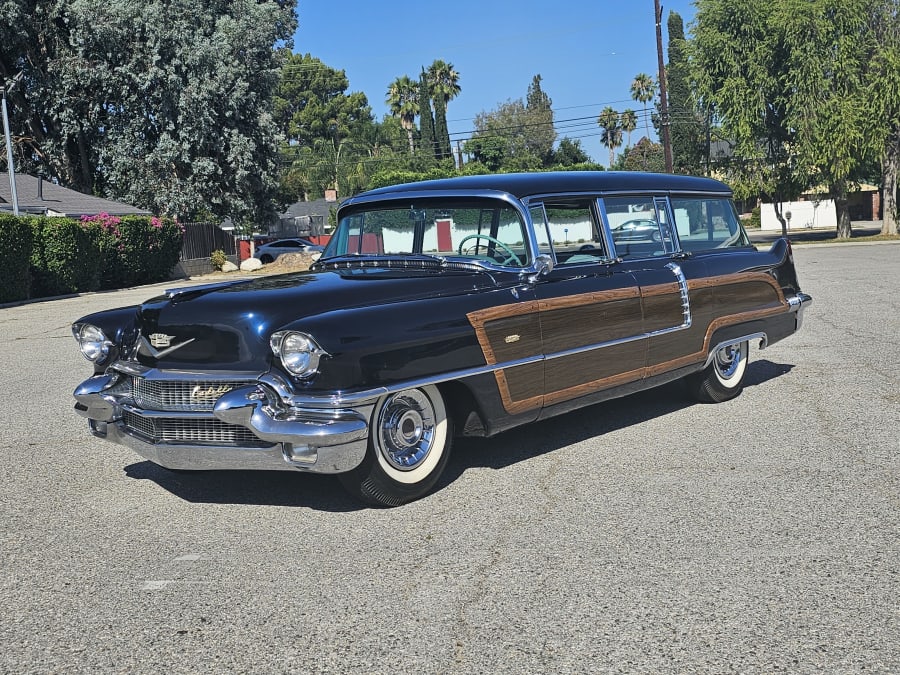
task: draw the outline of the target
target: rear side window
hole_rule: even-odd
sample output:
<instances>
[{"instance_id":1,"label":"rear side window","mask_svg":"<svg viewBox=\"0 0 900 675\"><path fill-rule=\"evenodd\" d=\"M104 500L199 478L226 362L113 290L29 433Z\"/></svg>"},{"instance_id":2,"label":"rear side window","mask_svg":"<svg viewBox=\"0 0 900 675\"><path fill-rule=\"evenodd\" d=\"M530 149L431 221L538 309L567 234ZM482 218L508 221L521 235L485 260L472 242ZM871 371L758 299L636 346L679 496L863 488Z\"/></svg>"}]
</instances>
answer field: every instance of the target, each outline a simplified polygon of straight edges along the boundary
<instances>
[{"instance_id":1,"label":"rear side window","mask_svg":"<svg viewBox=\"0 0 900 675\"><path fill-rule=\"evenodd\" d=\"M699 251L720 248L749 246L749 241L739 221L731 200L726 198L674 197L671 200L677 230L682 249L688 251Z\"/></svg>"}]
</instances>

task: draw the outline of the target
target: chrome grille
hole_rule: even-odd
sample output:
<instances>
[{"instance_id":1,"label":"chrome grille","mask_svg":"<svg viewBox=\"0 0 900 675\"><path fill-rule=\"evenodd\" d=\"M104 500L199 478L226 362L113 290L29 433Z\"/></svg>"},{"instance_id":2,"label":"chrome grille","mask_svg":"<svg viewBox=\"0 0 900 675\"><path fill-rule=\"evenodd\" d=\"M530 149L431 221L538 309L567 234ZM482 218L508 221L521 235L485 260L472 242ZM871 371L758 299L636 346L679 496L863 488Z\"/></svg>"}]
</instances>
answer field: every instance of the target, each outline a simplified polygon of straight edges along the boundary
<instances>
[{"instance_id":1,"label":"chrome grille","mask_svg":"<svg viewBox=\"0 0 900 675\"><path fill-rule=\"evenodd\" d=\"M189 445L210 445L226 447L268 447L273 445L257 437L249 430L242 426L229 424L213 419L148 418L130 411L123 414L123 422L128 432L145 440L154 443Z\"/></svg>"},{"instance_id":2,"label":"chrome grille","mask_svg":"<svg viewBox=\"0 0 900 675\"><path fill-rule=\"evenodd\" d=\"M198 380L157 380L132 377L132 398L137 406L146 410L184 412L211 412L217 399L229 391L249 383L245 381Z\"/></svg>"}]
</instances>

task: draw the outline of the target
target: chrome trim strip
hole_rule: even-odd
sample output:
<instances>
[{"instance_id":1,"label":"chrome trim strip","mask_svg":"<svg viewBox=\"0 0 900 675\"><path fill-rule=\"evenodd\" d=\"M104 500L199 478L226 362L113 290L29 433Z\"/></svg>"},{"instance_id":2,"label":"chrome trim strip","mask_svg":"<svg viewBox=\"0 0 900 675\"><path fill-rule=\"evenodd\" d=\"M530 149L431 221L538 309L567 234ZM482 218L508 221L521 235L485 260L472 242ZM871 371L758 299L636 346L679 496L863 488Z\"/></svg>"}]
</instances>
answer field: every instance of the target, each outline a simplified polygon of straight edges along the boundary
<instances>
[{"instance_id":1,"label":"chrome trim strip","mask_svg":"<svg viewBox=\"0 0 900 675\"><path fill-rule=\"evenodd\" d=\"M196 419L207 420L212 419L210 411L162 411L143 408L129 404L130 403L118 402L118 413L117 417L126 412L134 414L147 419L174 419L185 420Z\"/></svg>"},{"instance_id":2,"label":"chrome trim strip","mask_svg":"<svg viewBox=\"0 0 900 675\"><path fill-rule=\"evenodd\" d=\"M259 371L235 371L213 370L206 371L186 370L162 370L145 366L133 361L119 360L110 365L109 369L128 375L155 380L182 380L186 379L219 380L230 380L234 381L245 380L249 383L256 382L259 376Z\"/></svg>"},{"instance_id":3,"label":"chrome trim strip","mask_svg":"<svg viewBox=\"0 0 900 675\"><path fill-rule=\"evenodd\" d=\"M161 466L171 469L204 470L264 470L297 471L331 474L349 471L359 465L366 453L367 440L354 441L341 445L325 447L285 444L278 444L265 448L257 448L160 444L153 444L127 433L120 424L89 421L90 429L94 436L129 448L140 456Z\"/></svg>"},{"instance_id":4,"label":"chrome trim strip","mask_svg":"<svg viewBox=\"0 0 900 675\"><path fill-rule=\"evenodd\" d=\"M748 342L755 339L760 339L758 347L761 351L768 346L768 338L766 333L762 332L754 333L718 343L715 347L711 348L703 367L707 367L715 358L716 353L722 349L739 344L746 341Z\"/></svg>"},{"instance_id":5,"label":"chrome trim strip","mask_svg":"<svg viewBox=\"0 0 900 675\"><path fill-rule=\"evenodd\" d=\"M685 276L680 266L673 262L671 262L666 265L675 275L680 288L684 318L684 321L679 328L685 329L691 327L692 323L692 317L690 305L689 287Z\"/></svg>"}]
</instances>

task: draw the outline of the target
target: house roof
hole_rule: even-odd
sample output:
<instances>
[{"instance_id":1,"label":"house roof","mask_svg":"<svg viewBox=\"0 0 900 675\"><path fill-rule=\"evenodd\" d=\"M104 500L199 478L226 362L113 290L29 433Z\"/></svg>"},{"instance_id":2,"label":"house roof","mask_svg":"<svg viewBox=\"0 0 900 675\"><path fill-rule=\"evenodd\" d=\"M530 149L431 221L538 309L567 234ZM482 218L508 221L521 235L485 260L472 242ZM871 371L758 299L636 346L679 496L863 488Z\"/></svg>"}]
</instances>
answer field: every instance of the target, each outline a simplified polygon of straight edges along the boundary
<instances>
[{"instance_id":1,"label":"house roof","mask_svg":"<svg viewBox=\"0 0 900 675\"><path fill-rule=\"evenodd\" d=\"M124 203L97 197L66 188L44 179L26 174L16 174L15 179L17 198L20 213L56 216L77 217L102 213L118 216L131 215L151 215L150 212ZM12 211L13 207L9 179L4 175L0 175L0 211Z\"/></svg>"},{"instance_id":2,"label":"house roof","mask_svg":"<svg viewBox=\"0 0 900 675\"><path fill-rule=\"evenodd\" d=\"M312 201L304 202L296 202L288 207L284 213L280 214L282 218L288 218L306 216L323 216L327 219L331 208L337 208L338 204L336 201L330 201L323 198Z\"/></svg>"}]
</instances>

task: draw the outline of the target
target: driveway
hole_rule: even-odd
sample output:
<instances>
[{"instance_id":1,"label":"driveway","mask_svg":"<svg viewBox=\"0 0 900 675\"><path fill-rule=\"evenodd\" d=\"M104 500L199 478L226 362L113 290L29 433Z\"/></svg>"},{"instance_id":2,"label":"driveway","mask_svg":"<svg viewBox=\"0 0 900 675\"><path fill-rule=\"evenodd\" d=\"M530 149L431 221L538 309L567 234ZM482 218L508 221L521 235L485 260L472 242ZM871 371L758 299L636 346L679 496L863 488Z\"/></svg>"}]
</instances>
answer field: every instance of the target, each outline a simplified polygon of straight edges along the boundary
<instances>
[{"instance_id":1,"label":"driveway","mask_svg":"<svg viewBox=\"0 0 900 675\"><path fill-rule=\"evenodd\" d=\"M0 309L2 468L0 552L0 673L84 672L583 673L618 672L900 672L900 483L897 470L900 453L900 244L796 248L795 256L803 289L815 297L801 333L762 352L753 351L745 393L724 405L689 404L677 384L587 409L486 440L459 442L438 491L421 501L393 510L363 509L346 497L334 478L286 473L172 473L91 437L72 409L71 390L90 372L69 334L69 322L87 312L138 302L163 287L96 294Z\"/></svg>"}]
</instances>

